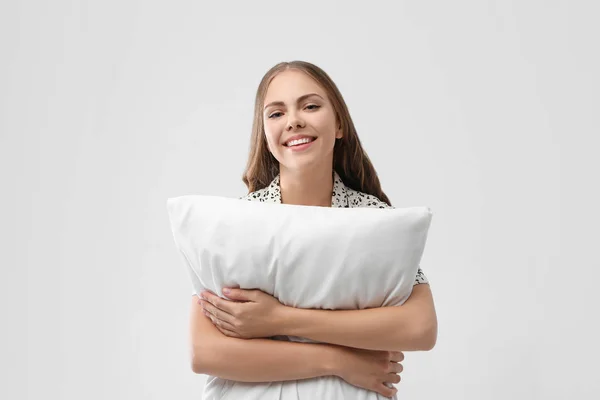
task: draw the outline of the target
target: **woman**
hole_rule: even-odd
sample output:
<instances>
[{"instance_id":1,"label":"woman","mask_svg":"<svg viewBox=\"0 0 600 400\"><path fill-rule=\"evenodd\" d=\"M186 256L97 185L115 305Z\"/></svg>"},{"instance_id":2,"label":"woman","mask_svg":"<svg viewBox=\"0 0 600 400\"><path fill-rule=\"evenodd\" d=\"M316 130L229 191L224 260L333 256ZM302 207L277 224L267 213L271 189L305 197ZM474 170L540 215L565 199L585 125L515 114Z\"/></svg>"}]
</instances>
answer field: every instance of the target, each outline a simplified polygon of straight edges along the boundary
<instances>
[{"instance_id":1,"label":"woman","mask_svg":"<svg viewBox=\"0 0 600 400\"><path fill-rule=\"evenodd\" d=\"M209 292L203 292L199 301L193 298L191 322L192 369L208 376L204 399L238 398L249 399L376 399L380 396L395 397L397 391L391 384L399 382L404 351L429 350L435 345L437 334L437 319L427 278L419 268L411 296L402 306L340 311L301 309L285 306L272 296L259 290L231 289L224 299ZM263 78L257 90L250 156L243 179L250 192L242 199L290 204L330 207L391 207L391 203L382 190L376 172L362 147L346 105L337 87L324 71L309 62L296 61L277 64Z\"/></svg>"}]
</instances>

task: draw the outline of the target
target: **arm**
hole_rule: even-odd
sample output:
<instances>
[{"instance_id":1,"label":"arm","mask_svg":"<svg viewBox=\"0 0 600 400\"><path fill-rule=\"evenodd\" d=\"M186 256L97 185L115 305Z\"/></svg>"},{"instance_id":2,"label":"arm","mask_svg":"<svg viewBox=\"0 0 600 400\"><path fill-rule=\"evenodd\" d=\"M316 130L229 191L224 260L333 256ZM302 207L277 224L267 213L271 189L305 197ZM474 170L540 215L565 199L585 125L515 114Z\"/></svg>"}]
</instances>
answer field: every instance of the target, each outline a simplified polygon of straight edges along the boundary
<instances>
[{"instance_id":1,"label":"arm","mask_svg":"<svg viewBox=\"0 0 600 400\"><path fill-rule=\"evenodd\" d=\"M382 307L359 310L321 310L286 307L280 327L283 335L297 336L311 339L315 341L372 350L405 351L432 350L437 339L437 318L429 284L419 284L414 286L411 296L402 306Z\"/></svg>"},{"instance_id":2,"label":"arm","mask_svg":"<svg viewBox=\"0 0 600 400\"><path fill-rule=\"evenodd\" d=\"M243 339L228 337L222 334L202 312L202 306L197 303L197 298L193 295L191 307L190 324L191 356L192 369L195 373L212 375L231 380L247 382L265 382L295 380L330 375L334 375L335 364L339 354L335 346L324 344L300 343L280 341L268 339Z\"/></svg>"}]
</instances>

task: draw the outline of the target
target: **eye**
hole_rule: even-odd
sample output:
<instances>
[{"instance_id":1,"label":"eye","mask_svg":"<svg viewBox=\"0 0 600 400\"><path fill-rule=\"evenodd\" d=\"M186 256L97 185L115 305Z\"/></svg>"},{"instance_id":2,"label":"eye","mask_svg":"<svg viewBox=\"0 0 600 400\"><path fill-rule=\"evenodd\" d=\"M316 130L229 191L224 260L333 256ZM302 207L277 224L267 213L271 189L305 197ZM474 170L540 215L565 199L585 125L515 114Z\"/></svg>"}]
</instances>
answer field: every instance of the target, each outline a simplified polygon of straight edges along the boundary
<instances>
[{"instance_id":1,"label":"eye","mask_svg":"<svg viewBox=\"0 0 600 400\"><path fill-rule=\"evenodd\" d=\"M307 108L312 107L314 107L309 109L314 110L315 110L320 108L321 106L314 104L310 104L305 107ZM268 118L272 119L273 118L278 118L279 115L283 113L280 112L276 112L268 116Z\"/></svg>"}]
</instances>

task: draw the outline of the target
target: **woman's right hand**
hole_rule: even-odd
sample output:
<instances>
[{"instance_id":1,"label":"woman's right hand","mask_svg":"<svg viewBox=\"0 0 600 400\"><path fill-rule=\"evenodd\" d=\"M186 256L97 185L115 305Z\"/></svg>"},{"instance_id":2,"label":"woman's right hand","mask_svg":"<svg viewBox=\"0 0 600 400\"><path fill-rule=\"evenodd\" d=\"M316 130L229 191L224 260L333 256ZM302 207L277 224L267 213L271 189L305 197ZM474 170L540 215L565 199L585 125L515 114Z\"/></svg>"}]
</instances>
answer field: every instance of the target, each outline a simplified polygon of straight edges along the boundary
<instances>
[{"instance_id":1,"label":"woman's right hand","mask_svg":"<svg viewBox=\"0 0 600 400\"><path fill-rule=\"evenodd\" d=\"M399 375L403 370L403 366L400 362L404 360L404 353L397 351L389 351L371 350L340 346L337 348L341 351L335 374L352 385L374 391L382 395L390 398L397 393L397 389L385 385L385 383L399 383L401 379Z\"/></svg>"}]
</instances>

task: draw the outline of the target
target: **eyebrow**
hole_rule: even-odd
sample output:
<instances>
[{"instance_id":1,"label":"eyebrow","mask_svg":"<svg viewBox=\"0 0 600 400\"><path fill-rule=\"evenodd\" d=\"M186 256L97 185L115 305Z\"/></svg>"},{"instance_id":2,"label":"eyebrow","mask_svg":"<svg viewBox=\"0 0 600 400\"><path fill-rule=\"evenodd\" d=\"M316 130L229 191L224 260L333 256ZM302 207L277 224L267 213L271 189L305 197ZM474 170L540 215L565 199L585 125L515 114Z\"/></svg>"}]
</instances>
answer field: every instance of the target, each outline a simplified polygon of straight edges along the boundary
<instances>
[{"instance_id":1,"label":"eyebrow","mask_svg":"<svg viewBox=\"0 0 600 400\"><path fill-rule=\"evenodd\" d=\"M301 96L297 99L297 103L299 103L306 99L307 98L313 96L317 96L323 99L323 97L316 93L310 93ZM266 105L263 110L266 110L268 107L278 105L283 105L285 104L281 101L275 101Z\"/></svg>"}]
</instances>

